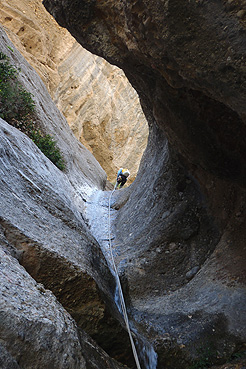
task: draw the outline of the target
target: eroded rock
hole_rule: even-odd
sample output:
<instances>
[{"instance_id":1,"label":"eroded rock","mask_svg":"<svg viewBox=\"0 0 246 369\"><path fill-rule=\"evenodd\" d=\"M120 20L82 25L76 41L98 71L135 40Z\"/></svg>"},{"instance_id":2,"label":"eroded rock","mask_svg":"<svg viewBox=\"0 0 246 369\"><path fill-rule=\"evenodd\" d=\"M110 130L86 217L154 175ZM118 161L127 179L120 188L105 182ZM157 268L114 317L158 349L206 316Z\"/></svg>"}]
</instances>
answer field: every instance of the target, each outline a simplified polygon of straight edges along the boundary
<instances>
[{"instance_id":1,"label":"eroded rock","mask_svg":"<svg viewBox=\"0 0 246 369\"><path fill-rule=\"evenodd\" d=\"M201 346L210 352L209 365L225 360L245 343L245 297L245 216L235 216L245 213L245 154L246 150L245 125L246 72L245 67L245 20L237 15L242 9L243 1L235 2L231 8L226 2L209 1L152 1L138 0L129 2L115 1L71 1L44 0L44 4L62 26L66 27L79 42L90 51L121 67L138 93L150 127L149 143L137 179L129 189L116 193L114 208L119 210L115 224L116 234L115 246L120 252L118 259L122 279L135 322L139 322L139 329L152 340L158 353L158 368L186 368L200 358ZM185 275L196 264L201 268L191 281L186 280Z\"/></svg>"},{"instance_id":2,"label":"eroded rock","mask_svg":"<svg viewBox=\"0 0 246 369\"><path fill-rule=\"evenodd\" d=\"M66 161L66 171L62 172L47 158L27 136L1 119L0 120L0 144L1 178L0 182L1 202L0 218L1 238L1 247L10 254L10 268L12 256L26 268L25 276L31 276L44 286L40 290L50 289L67 310L76 320L79 328L83 328L99 341L105 336L117 335L118 340L114 352L120 347L127 355L131 355L127 334L122 327L122 322L113 299L115 282L98 244L91 234L83 215L84 206L91 192L104 187L106 180L106 174L89 151L76 140L64 118L56 108L42 82L35 72L13 46L2 30L0 42L2 52L7 54L16 68L21 66L20 79L27 90L33 93L36 106L36 119L42 127L56 139ZM63 363L59 363L57 358L52 356L52 350L42 356L42 345L33 350L28 346L33 355L23 357L20 367L26 362L26 367L66 367L65 358ZM18 365L21 354L21 344L13 347L14 353L9 347L16 333L6 325L6 336L0 336L6 343L3 353L7 363L13 366ZM24 318L20 323L23 335L27 335L31 345L33 334L33 345L38 340L37 331L44 329L48 335L56 326L47 326L37 323L27 325ZM88 350L88 345L75 338L79 347L71 351L71 361L67 367L87 367L87 362L82 352L80 357L81 344L91 355L94 346ZM88 368L99 366L117 368L118 364L113 362L106 354L95 346L95 353L94 357L89 358ZM12 315L12 308L10 305L2 320L15 325L19 324L18 315ZM85 333L76 333L78 337L85 337L90 342ZM30 277L25 277L23 284L29 283ZM40 304L49 305L49 301L44 299ZM54 351L58 350L59 342L55 342ZM10 304L11 301L6 294L6 304ZM30 302L27 306L27 312L32 303L30 296ZM71 338L67 337L69 350ZM107 333L106 325L112 333ZM16 271L13 266L13 276ZM67 312L68 319L72 320ZM66 340L65 333L62 339ZM111 349L110 342L107 348ZM73 320L72 326L76 327ZM38 353L35 357L36 349Z\"/></svg>"},{"instance_id":3,"label":"eroded rock","mask_svg":"<svg viewBox=\"0 0 246 369\"><path fill-rule=\"evenodd\" d=\"M1 258L1 342L10 355L16 363L17 368L21 367L32 368L49 367L86 368L86 363L80 345L78 333L75 324L69 315L56 300L50 291L44 289L42 285L35 282L13 257L12 257L0 249ZM7 368L7 362L2 362L2 368Z\"/></svg>"},{"instance_id":4,"label":"eroded rock","mask_svg":"<svg viewBox=\"0 0 246 369\"><path fill-rule=\"evenodd\" d=\"M147 144L148 126L140 106L138 96L129 83L123 72L118 68L109 64L103 59L93 55L81 47L66 29L59 26L45 9L42 4L41 0L5 0L0 3L0 20L6 29L10 38L25 58L36 70L45 84L61 113L65 116L75 135L93 154L107 173L109 180L113 182L120 167L129 167L131 173L129 184L135 179L142 154Z\"/></svg>"},{"instance_id":5,"label":"eroded rock","mask_svg":"<svg viewBox=\"0 0 246 369\"><path fill-rule=\"evenodd\" d=\"M74 321L67 312L56 299L54 295L41 284L32 279L26 271L8 251L2 249L2 240L4 236L1 231L1 247L0 251L1 259L0 269L1 287L1 312L0 316L1 336L1 355L0 360L1 368L5 369L32 368L85 368L110 368L115 369L124 367L107 356L86 333L78 329Z\"/></svg>"}]
</instances>

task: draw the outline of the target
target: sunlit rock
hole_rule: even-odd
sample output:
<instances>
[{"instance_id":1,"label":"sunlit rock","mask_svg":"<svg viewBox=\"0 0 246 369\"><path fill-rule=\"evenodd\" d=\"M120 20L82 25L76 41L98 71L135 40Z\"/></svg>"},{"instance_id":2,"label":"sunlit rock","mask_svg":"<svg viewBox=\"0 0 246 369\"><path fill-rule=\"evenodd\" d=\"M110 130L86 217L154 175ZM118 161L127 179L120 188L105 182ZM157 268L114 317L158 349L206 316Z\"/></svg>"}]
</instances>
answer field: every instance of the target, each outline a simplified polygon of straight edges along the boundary
<instances>
[{"instance_id":1,"label":"sunlit rock","mask_svg":"<svg viewBox=\"0 0 246 369\"><path fill-rule=\"evenodd\" d=\"M75 135L93 154L106 172L109 180L113 182L120 167L128 167L131 173L129 184L135 179L141 158L147 143L148 129L146 120L140 106L137 94L131 86L123 73L119 68L112 66L103 59L95 56L83 49L67 31L58 25L42 5L41 0L5 0L0 3L0 21L5 26L10 38L22 54L35 69L43 80L57 106L66 118Z\"/></svg>"}]
</instances>

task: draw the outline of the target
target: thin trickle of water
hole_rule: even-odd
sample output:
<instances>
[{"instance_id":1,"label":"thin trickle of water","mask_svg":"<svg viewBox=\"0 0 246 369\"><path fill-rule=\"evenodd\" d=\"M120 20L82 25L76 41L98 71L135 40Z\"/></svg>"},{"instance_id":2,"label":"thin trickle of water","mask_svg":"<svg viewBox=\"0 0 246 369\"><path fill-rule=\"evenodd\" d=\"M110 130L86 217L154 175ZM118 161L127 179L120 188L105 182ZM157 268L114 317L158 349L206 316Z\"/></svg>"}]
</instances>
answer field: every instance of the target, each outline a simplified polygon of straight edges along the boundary
<instances>
[{"instance_id":1,"label":"thin trickle of water","mask_svg":"<svg viewBox=\"0 0 246 369\"><path fill-rule=\"evenodd\" d=\"M114 296L114 300L119 311L122 316L123 313L120 300L119 291L118 285L116 283L116 286Z\"/></svg>"},{"instance_id":2,"label":"thin trickle of water","mask_svg":"<svg viewBox=\"0 0 246 369\"><path fill-rule=\"evenodd\" d=\"M107 221L108 215L107 202L107 198L102 191L98 191L93 194L88 202L86 212L91 231L93 235L98 242L106 259L107 259L109 267L116 280L117 278L114 269L112 265L108 241L108 230ZM154 349L146 339L140 335L137 331L133 326L131 322L129 323L131 330L134 334L135 339L138 353L141 364L141 369L157 369L157 355ZM119 312L123 317L119 288L117 282L116 285L114 295L114 300Z\"/></svg>"},{"instance_id":3,"label":"thin trickle of water","mask_svg":"<svg viewBox=\"0 0 246 369\"><path fill-rule=\"evenodd\" d=\"M153 346L152 346L145 340L137 334L138 339L137 339L136 343L138 350L140 358L141 363L144 369L156 369L157 367L157 358L158 358L157 354L154 350Z\"/></svg>"},{"instance_id":4,"label":"thin trickle of water","mask_svg":"<svg viewBox=\"0 0 246 369\"><path fill-rule=\"evenodd\" d=\"M134 327L133 327L131 322L129 322L131 330L136 338L136 344L142 368L143 369L156 369L157 365L157 358L158 358L157 354L154 350L153 346L151 346L149 342L148 342L141 336L139 334ZM120 299L118 286L116 283L116 287L114 297L115 302L118 309L122 316L123 314Z\"/></svg>"}]
</instances>

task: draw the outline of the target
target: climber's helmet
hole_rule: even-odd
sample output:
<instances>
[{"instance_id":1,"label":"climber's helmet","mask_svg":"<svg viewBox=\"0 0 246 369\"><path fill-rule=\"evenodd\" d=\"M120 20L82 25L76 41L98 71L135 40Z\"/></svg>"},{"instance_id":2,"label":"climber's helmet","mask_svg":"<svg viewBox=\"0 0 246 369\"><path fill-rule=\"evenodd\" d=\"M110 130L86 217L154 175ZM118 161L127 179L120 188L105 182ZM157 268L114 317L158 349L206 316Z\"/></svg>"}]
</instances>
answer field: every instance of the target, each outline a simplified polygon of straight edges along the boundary
<instances>
[{"instance_id":1,"label":"climber's helmet","mask_svg":"<svg viewBox=\"0 0 246 369\"><path fill-rule=\"evenodd\" d=\"M130 174L129 170L127 169L122 169L122 174L126 177L128 177Z\"/></svg>"}]
</instances>

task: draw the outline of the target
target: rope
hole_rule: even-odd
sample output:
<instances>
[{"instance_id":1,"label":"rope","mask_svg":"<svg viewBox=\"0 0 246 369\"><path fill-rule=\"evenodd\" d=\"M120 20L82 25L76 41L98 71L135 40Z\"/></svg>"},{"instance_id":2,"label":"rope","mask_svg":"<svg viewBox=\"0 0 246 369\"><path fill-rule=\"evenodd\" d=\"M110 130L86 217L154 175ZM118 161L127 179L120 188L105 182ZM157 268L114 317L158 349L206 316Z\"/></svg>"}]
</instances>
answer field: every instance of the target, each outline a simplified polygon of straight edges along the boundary
<instances>
[{"instance_id":1,"label":"rope","mask_svg":"<svg viewBox=\"0 0 246 369\"><path fill-rule=\"evenodd\" d=\"M117 181L114 189L111 193L109 197L108 216L108 226L109 244L111 257L114 271L115 271L116 279L119 291L121 306L125 323L127 328L131 344L134 357L136 363L137 369L141 369L135 345L133 339L129 324L129 320L128 317L124 298L120 280L113 256L111 240L111 219L110 214L111 202L111 198L116 189L117 185Z\"/></svg>"}]
</instances>

